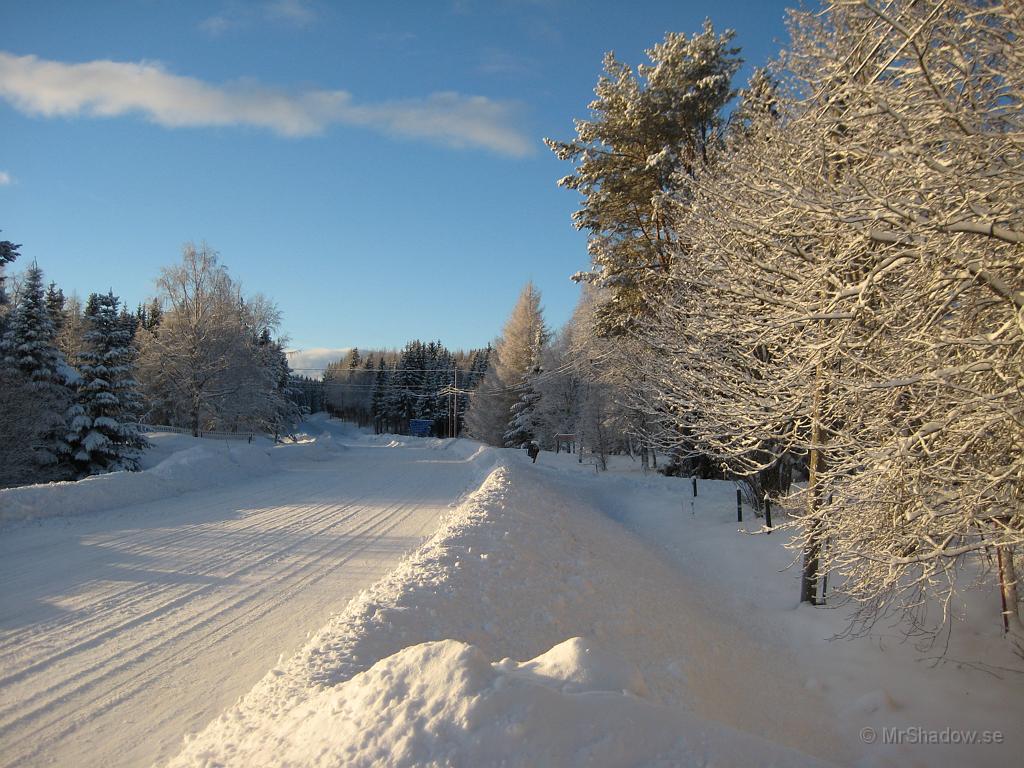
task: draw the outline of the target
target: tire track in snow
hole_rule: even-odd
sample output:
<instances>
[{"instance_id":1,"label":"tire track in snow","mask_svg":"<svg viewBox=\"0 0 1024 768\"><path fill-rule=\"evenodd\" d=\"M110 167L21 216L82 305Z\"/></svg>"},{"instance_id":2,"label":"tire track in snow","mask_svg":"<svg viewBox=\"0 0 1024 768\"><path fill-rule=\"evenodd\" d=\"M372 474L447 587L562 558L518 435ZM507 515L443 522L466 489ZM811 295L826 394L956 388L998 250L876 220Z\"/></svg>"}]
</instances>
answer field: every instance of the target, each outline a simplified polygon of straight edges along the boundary
<instances>
[{"instance_id":1,"label":"tire track in snow","mask_svg":"<svg viewBox=\"0 0 1024 768\"><path fill-rule=\"evenodd\" d=\"M77 754L76 764L120 765L149 764L169 743L175 749L184 730L202 724L218 711L200 692L193 708L170 712L166 707L148 714L154 733L133 736L111 720L153 698L154 688L176 688L170 681L185 668L210 667L209 658L220 655L219 664L233 665L237 654L250 655L267 628L274 638L288 635L286 624L299 608L311 623L290 629L292 647L324 621L324 601L342 592L330 612L340 610L350 597L382 575L413 544L434 528L441 512L461 495L473 475L472 467L464 461L415 461L425 451L410 448L389 451L355 450L315 469L290 469L247 488L223 488L143 505L136 516L117 510L106 530L72 538L72 544L111 552L185 578L188 583L143 583L146 572L128 571L126 577L139 582L121 589L103 584L110 557L92 556L72 565L86 570L78 584L59 584L71 589L72 613L28 623L8 633L1 654L0 765L26 765ZM264 651L250 678L232 691L213 690L228 700L246 691L278 658L280 645ZM49 595L39 568L28 568L18 582L33 585L26 602L69 598ZM91 742L110 730L125 748L100 743L101 752L76 752L68 748L73 741ZM162 527L138 530L131 524L148 525L159 519ZM0 577L20 567L0 565ZM212 507L197 514L197 500ZM35 560L46 554L36 546ZM21 614L31 619L31 607Z\"/></svg>"},{"instance_id":2,"label":"tire track in snow","mask_svg":"<svg viewBox=\"0 0 1024 768\"><path fill-rule=\"evenodd\" d=\"M212 615L204 613L198 621L176 627L170 636L160 635L164 638L154 646L139 650L150 638L118 653L139 651L131 658L113 665L106 661L99 662L84 673L99 673L85 682L80 682L69 690L47 690L55 695L50 701L36 702L34 709L19 716L16 720L0 725L0 738L11 728L46 711L57 701L67 702L88 693L102 682L116 678L119 674L160 650L174 646L176 641L193 636L203 627L213 625L211 630L179 647L156 663L125 679L119 679L116 693L112 697L102 689L97 697L76 704L75 709L83 709L92 716L105 711L144 687L163 670L175 665L180 657L193 655L240 630L222 631L236 622L245 627L273 610L288 599L311 578L317 582L335 568L328 568L327 572L294 582L287 592L265 603L258 603L243 615L233 615L221 624L216 620L231 613L241 606L254 602L265 590L231 601L220 601ZM19 757L19 764L41 750L40 735L56 724L57 730L48 734L50 738L63 736L79 726L75 720L61 722L61 718L52 718L20 737L20 741L27 740L37 746ZM394 513L404 508L408 510L403 517L358 549L342 559L338 565L343 564L381 539L414 511L407 505L396 505L377 514L365 529L352 533L348 538L360 538L374 530L378 521L392 518ZM310 571L309 565L320 566L325 557L314 557L303 566L288 569ZM274 577L289 577L292 573L284 572ZM75 680L84 672L75 672ZM38 701L39 691L33 695Z\"/></svg>"},{"instance_id":3,"label":"tire track in snow","mask_svg":"<svg viewBox=\"0 0 1024 768\"><path fill-rule=\"evenodd\" d=\"M146 532L140 530L119 538L109 538L101 542L89 542L86 536L82 542L98 547L96 558L106 557L106 549L132 547L133 556L139 557L167 551L167 542L175 542L180 548L192 541L209 536L209 520L191 525L191 532L182 533L179 529L162 529L166 534L155 539L150 538L150 546L133 547L134 541L147 541ZM123 598L134 591L152 597L155 592L151 585L135 584L127 589L115 587L100 595L92 594L93 602L75 610L79 612L93 605L100 605L111 599L119 600L118 607L128 607ZM291 508L295 514L281 522L277 529L285 529L296 519L300 519L307 510L301 506L278 504L272 501L267 507L256 511L265 512ZM3 652L7 647L16 646L21 650L23 639L15 632L3 632L10 636L0 641L0 665L6 666ZM267 520L261 517L250 517L250 524L232 527L230 533L237 536L251 530L266 527ZM278 497L281 502L294 495L301 485L297 480L281 490ZM75 625L55 620L51 624L64 634L73 629ZM13 578L8 587L17 591L23 582L30 579L31 575ZM44 633L50 626L43 624L38 629ZM83 622L93 621L93 615L86 615ZM266 536L273 535L277 530L266 530ZM210 506L220 506L211 499ZM233 510L228 514L235 514L240 510ZM46 594L45 587L38 594ZM21 616L12 616L15 622Z\"/></svg>"},{"instance_id":4,"label":"tire track in snow","mask_svg":"<svg viewBox=\"0 0 1024 768\"><path fill-rule=\"evenodd\" d=\"M225 566L247 560L255 552L264 551L267 542L289 527L292 520L306 520L308 525L300 526L295 532L312 532L317 523L337 512L355 505L355 501L338 509L326 504L307 508L296 507L297 513L289 520L276 528L268 530L256 540L252 540L248 549L240 552L236 551L232 557L218 563L217 567L206 571L188 572L189 580L211 578L209 582L162 603L158 600L168 592L175 592L182 589L180 583L154 589L142 584L108 598L120 600L105 611L100 611L64 626L58 620L37 629L35 646L48 644L51 634L59 634L68 639L74 629L91 625L115 611L130 610L142 601L155 602L154 607L119 624L109 625L101 635L91 635L87 640L70 642L61 652L40 659L14 673L0 676L0 687L15 682L37 669L45 667L86 647L97 644L108 636L145 622L166 609L213 590L218 586L217 582L238 577L270 560L286 554L288 550L278 550L241 568L222 574L218 572ZM31 655L33 643L18 647L18 656ZM9 661L0 655L0 668L8 667ZM274 512L274 508L269 507L259 512ZM205 529L200 536L207 537L211 534ZM230 529L229 534L236 537L238 532ZM248 528L259 527L262 523L258 522ZM27 648L28 654L22 653L22 647ZM0 718L4 708L0 705ZM337 522L345 522L349 516ZM310 513L320 514L313 518Z\"/></svg>"},{"instance_id":5,"label":"tire track in snow","mask_svg":"<svg viewBox=\"0 0 1024 768\"><path fill-rule=\"evenodd\" d=\"M100 633L92 635L85 640L74 642L55 654L38 660L14 673L0 677L0 687L15 683L35 672L80 652L102 644L105 640L127 630L150 621L168 610L215 591L219 585L215 582L210 582L191 591L178 595L167 601L156 605L148 611L122 623L109 626ZM280 558L298 545L286 549L273 551L220 578L226 580L235 579L272 561ZM337 508L326 504L313 509L321 513L316 521L322 520L353 505ZM234 558L235 562L246 560L253 553L263 551L264 546L257 546ZM342 525L363 509L357 507L354 512L335 522ZM1 721L6 709L0 705L0 737L7 726ZM309 525L299 530L321 533L326 531L312 531L313 526ZM136 646L120 649L121 653L134 650ZM101 614L98 619L104 618Z\"/></svg>"}]
</instances>

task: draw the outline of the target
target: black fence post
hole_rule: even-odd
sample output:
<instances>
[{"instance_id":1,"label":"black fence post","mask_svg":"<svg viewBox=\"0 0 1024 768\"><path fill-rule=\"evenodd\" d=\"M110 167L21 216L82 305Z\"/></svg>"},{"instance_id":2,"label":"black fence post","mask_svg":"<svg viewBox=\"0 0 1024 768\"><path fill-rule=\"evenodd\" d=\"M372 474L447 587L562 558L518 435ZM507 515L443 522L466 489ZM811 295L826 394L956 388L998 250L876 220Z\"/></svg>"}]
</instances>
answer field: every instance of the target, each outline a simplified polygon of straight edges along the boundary
<instances>
[{"instance_id":1,"label":"black fence post","mask_svg":"<svg viewBox=\"0 0 1024 768\"><path fill-rule=\"evenodd\" d=\"M694 498L698 496L697 487L697 479L695 475L692 479L692 494Z\"/></svg>"},{"instance_id":2,"label":"black fence post","mask_svg":"<svg viewBox=\"0 0 1024 768\"><path fill-rule=\"evenodd\" d=\"M743 522L742 507L742 496L741 491L738 487L736 490L737 516L737 522Z\"/></svg>"},{"instance_id":3,"label":"black fence post","mask_svg":"<svg viewBox=\"0 0 1024 768\"><path fill-rule=\"evenodd\" d=\"M765 510L765 520L767 531L767 535L771 533L772 526L771 509L771 503L770 499L766 496L764 500Z\"/></svg>"}]
</instances>

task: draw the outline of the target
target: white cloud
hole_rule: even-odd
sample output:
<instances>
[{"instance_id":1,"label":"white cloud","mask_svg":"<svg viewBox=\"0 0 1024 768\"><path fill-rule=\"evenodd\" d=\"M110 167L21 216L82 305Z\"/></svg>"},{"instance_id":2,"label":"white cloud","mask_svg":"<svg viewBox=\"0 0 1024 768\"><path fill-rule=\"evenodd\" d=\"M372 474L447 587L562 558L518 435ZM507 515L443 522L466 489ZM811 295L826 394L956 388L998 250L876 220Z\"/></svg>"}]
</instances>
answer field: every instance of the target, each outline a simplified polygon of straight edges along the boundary
<instances>
[{"instance_id":1,"label":"white cloud","mask_svg":"<svg viewBox=\"0 0 1024 768\"><path fill-rule=\"evenodd\" d=\"M330 363L340 361L349 352L350 348L331 348L316 347L288 351L287 355L290 367L298 374L317 379L321 378L323 369Z\"/></svg>"},{"instance_id":2,"label":"white cloud","mask_svg":"<svg viewBox=\"0 0 1024 768\"><path fill-rule=\"evenodd\" d=\"M211 37L218 37L230 31L251 28L265 22L274 25L282 24L294 27L303 28L311 25L319 16L311 0L270 0L259 4L252 3L240 4L236 3L225 5L220 12L204 19L198 25L200 30Z\"/></svg>"},{"instance_id":3,"label":"white cloud","mask_svg":"<svg viewBox=\"0 0 1024 768\"><path fill-rule=\"evenodd\" d=\"M4 171L0 171L0 186L5 186L9 185L13 183L13 179L10 174Z\"/></svg>"},{"instance_id":4,"label":"white cloud","mask_svg":"<svg viewBox=\"0 0 1024 768\"><path fill-rule=\"evenodd\" d=\"M359 104L344 90L312 90L294 92L245 80L219 85L170 73L160 63L144 62L133 63L102 60L72 64L0 52L0 95L22 113L47 117L111 117L138 113L153 123L170 128L244 125L270 130L280 135L294 137L320 134L332 124L358 125L396 136L424 139L456 148L483 148L513 156L525 156L533 150L530 140L514 125L519 108L514 103L449 92L435 93L425 99Z\"/></svg>"}]
</instances>

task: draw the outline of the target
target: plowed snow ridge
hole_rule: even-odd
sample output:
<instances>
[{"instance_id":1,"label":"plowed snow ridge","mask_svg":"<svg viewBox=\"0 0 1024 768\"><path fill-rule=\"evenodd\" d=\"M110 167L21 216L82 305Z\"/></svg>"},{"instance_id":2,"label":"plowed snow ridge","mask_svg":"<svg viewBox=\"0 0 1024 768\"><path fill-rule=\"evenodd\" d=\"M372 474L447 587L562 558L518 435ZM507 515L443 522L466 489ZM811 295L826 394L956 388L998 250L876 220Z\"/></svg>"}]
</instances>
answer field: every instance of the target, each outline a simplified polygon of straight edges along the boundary
<instances>
[{"instance_id":1,"label":"plowed snow ridge","mask_svg":"<svg viewBox=\"0 0 1024 768\"><path fill-rule=\"evenodd\" d=\"M396 450L365 443L346 452L286 463L268 476L98 514L14 524L0 536L0 580L4 585L0 627L0 766L50 764L85 766L145 765L174 753L184 732L198 729L248 689L283 655L291 653L354 595L377 580L435 529L441 515L479 477L472 461L459 451L437 451L438 443L425 441L421 450Z\"/></svg>"}]
</instances>

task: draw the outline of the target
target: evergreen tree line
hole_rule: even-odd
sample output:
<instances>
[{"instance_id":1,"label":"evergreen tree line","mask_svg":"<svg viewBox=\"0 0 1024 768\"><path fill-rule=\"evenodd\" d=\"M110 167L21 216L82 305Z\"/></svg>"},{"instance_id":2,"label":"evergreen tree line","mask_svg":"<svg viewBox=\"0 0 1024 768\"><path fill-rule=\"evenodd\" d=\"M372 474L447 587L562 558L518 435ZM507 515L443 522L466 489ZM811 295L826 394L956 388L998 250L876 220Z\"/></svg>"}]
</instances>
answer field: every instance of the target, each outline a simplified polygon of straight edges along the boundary
<instances>
[{"instance_id":1,"label":"evergreen tree line","mask_svg":"<svg viewBox=\"0 0 1024 768\"><path fill-rule=\"evenodd\" d=\"M373 425L377 433L408 433L410 420L417 419L433 421L431 433L437 436L457 436L461 433L468 403L468 392L477 385L488 365L490 348L468 351L450 351L439 341L424 342L413 339L401 350L350 350L343 359L327 366L321 382L312 385L311 380L294 380L307 394L312 411L314 398L333 416L367 426Z\"/></svg>"},{"instance_id":2,"label":"evergreen tree line","mask_svg":"<svg viewBox=\"0 0 1024 768\"><path fill-rule=\"evenodd\" d=\"M801 553L801 601L820 603L826 573L834 600L852 608L850 632L863 632L890 615L924 638L950 626L955 596L975 581L1001 590L1006 632L1024 653L1017 581L1024 544L1024 250L1024 60L1018 51L1024 28L1021 5L969 0L826 2L823 11L789 13L790 43L739 92L731 83L742 62L730 32L717 33L709 21L698 35L669 34L636 70L607 55L588 119L577 121L574 139L547 143L573 169L559 184L583 195L574 223L588 233L593 268L575 277L588 286L590 309L578 314L584 359L616 404L626 433L669 454L678 472L742 480L754 504L770 497L785 507Z\"/></svg>"},{"instance_id":3,"label":"evergreen tree line","mask_svg":"<svg viewBox=\"0 0 1024 768\"><path fill-rule=\"evenodd\" d=\"M244 297L211 250L186 246L181 264L165 269L158 281L159 296L129 312L112 292L90 294L84 305L75 297L68 298L52 281L45 289L42 270L33 263L9 292L3 269L20 256L20 246L5 240L0 243L0 410L4 415L0 429L0 487L78 478L118 470L136 471L147 442L139 427L141 421L190 428L194 434L211 429L281 432L296 424L299 412L282 343L271 336L280 315L265 297Z\"/></svg>"}]
</instances>

